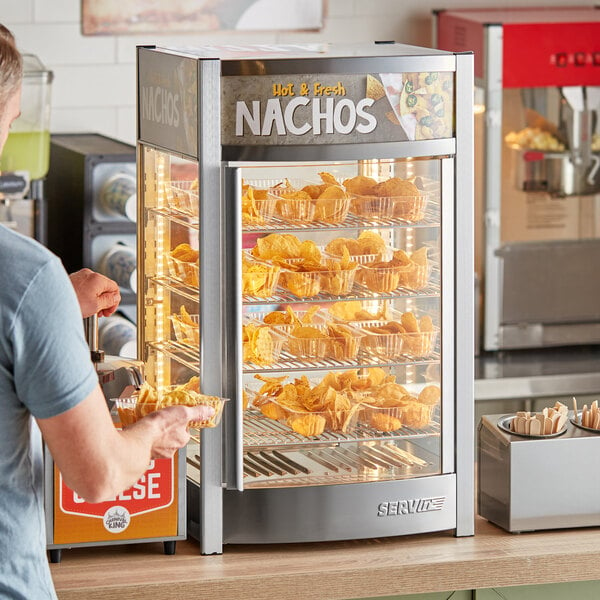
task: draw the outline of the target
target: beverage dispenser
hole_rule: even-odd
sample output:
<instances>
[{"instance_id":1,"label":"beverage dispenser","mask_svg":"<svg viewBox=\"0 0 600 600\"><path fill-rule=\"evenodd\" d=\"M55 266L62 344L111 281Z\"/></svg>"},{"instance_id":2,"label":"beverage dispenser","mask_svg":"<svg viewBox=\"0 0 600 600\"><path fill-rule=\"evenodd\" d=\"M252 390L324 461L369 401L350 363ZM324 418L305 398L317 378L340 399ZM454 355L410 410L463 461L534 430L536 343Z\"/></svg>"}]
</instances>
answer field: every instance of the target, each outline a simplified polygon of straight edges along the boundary
<instances>
[{"instance_id":1,"label":"beverage dispenser","mask_svg":"<svg viewBox=\"0 0 600 600\"><path fill-rule=\"evenodd\" d=\"M47 69L37 57L31 54L23 54L23 79L21 103L21 115L12 124L10 132L0 159L0 196L2 204L2 221L31 235L40 241L45 242L44 221L44 202L43 181L48 171L50 150L50 130L51 88L53 73ZM23 223L18 226L17 212L23 212ZM25 199L33 202L21 203L17 202Z\"/></svg>"},{"instance_id":2,"label":"beverage dispenser","mask_svg":"<svg viewBox=\"0 0 600 600\"><path fill-rule=\"evenodd\" d=\"M481 289L482 346L488 350L596 344L600 341L600 307L596 300L600 291L600 282L595 265L600 256L599 222L600 162L600 133L598 122L600 99L600 11L592 7L442 10L435 14L436 45L443 50L475 52L475 120L476 258L476 270Z\"/></svg>"},{"instance_id":3,"label":"beverage dispenser","mask_svg":"<svg viewBox=\"0 0 600 600\"><path fill-rule=\"evenodd\" d=\"M51 150L50 167L45 184L47 207L46 229L47 233L47 247L60 258L69 273L84 268L90 268L112 279L119 284L121 295L119 314L99 319L99 344L108 355L136 359L136 265L137 261L136 242L136 164L135 147L112 138L95 133L52 134L50 145Z\"/></svg>"}]
</instances>

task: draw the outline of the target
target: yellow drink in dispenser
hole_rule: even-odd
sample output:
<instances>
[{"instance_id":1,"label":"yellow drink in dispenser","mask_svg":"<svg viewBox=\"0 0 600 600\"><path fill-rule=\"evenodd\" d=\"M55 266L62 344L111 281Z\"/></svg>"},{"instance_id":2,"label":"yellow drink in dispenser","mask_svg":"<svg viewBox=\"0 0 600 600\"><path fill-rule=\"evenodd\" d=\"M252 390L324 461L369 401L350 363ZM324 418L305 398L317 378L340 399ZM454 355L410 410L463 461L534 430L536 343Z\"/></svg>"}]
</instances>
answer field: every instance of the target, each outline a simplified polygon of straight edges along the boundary
<instances>
[{"instance_id":1,"label":"yellow drink in dispenser","mask_svg":"<svg viewBox=\"0 0 600 600\"><path fill-rule=\"evenodd\" d=\"M7 141L0 158L0 172L27 171L31 180L41 179L47 174L49 166L50 142L50 95L53 73L45 68L36 56L29 54L23 54L23 80L21 102L21 115L12 124Z\"/></svg>"},{"instance_id":2,"label":"yellow drink in dispenser","mask_svg":"<svg viewBox=\"0 0 600 600\"><path fill-rule=\"evenodd\" d=\"M6 142L0 161L0 171L6 172L19 171L28 171L30 179L39 179L45 176L49 167L50 135L50 131L11 131Z\"/></svg>"}]
</instances>

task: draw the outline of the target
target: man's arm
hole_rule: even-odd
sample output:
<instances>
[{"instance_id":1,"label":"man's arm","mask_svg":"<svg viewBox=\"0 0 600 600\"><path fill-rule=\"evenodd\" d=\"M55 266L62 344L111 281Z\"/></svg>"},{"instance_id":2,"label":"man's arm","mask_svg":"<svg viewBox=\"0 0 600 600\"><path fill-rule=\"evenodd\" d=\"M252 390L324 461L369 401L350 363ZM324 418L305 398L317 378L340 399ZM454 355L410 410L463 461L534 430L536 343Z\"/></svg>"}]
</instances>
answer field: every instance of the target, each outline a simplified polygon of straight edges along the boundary
<instances>
[{"instance_id":1,"label":"man's arm","mask_svg":"<svg viewBox=\"0 0 600 600\"><path fill-rule=\"evenodd\" d=\"M112 280L98 273L86 268L85 268L69 275L69 277L74 289L84 318L97 314L100 316L109 316L114 313L120 303L121 297L118 285Z\"/></svg>"},{"instance_id":2,"label":"man's arm","mask_svg":"<svg viewBox=\"0 0 600 600\"><path fill-rule=\"evenodd\" d=\"M168 458L189 441L187 426L190 420L204 420L214 414L214 408L203 406L194 407L176 406L169 407L148 416L122 431L115 428L101 390L98 385L90 395L74 407L54 417L36 420L56 464L68 486L89 502L100 502L114 497L135 483L147 469L152 458Z\"/></svg>"}]
</instances>

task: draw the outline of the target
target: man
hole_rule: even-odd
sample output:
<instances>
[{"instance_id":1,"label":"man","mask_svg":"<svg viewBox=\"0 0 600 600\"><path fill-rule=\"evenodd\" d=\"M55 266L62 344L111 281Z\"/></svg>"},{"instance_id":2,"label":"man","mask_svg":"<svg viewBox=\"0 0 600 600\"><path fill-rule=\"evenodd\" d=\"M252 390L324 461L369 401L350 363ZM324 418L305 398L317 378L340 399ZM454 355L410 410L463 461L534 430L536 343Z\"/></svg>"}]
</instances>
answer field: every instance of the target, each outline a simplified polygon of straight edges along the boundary
<instances>
[{"instance_id":1,"label":"man","mask_svg":"<svg viewBox=\"0 0 600 600\"><path fill-rule=\"evenodd\" d=\"M0 225L0 481L3 489L0 507L0 597L29 599L56 598L47 561L43 505L41 441L30 423L33 416L67 485L88 501L97 502L111 498L134 484L146 470L152 458L169 458L189 440L188 421L209 419L214 412L212 408L175 406L154 413L120 432L114 427L92 363L84 336L82 318L98 309L104 315L115 309L113 288L104 289L106 282L83 271L74 278L75 287L89 277L93 286L85 286L88 304L79 306L74 288L59 259L35 241ZM22 77L22 60L10 32L0 24L0 153L7 138L10 125L19 115Z\"/></svg>"}]
</instances>

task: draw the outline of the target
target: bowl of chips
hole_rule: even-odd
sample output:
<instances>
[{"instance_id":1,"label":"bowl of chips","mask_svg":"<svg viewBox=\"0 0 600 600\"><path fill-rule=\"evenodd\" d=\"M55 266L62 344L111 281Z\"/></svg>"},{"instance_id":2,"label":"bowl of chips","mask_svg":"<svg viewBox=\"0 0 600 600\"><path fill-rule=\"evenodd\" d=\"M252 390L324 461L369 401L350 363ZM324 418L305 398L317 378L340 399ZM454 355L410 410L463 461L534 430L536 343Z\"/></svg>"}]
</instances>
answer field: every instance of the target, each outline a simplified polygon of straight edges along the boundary
<instances>
[{"instance_id":1,"label":"bowl of chips","mask_svg":"<svg viewBox=\"0 0 600 600\"><path fill-rule=\"evenodd\" d=\"M309 261L315 263L319 263L322 258L322 250L311 240L301 240L296 236L292 234L285 234L273 233L262 237L258 238L254 247L249 251L250 257L265 261L273 261L277 263L291 259Z\"/></svg>"},{"instance_id":2,"label":"bowl of chips","mask_svg":"<svg viewBox=\"0 0 600 600\"><path fill-rule=\"evenodd\" d=\"M411 180L394 177L378 182L373 178L362 176L358 176L344 181L345 188L352 194L352 198L350 211L358 217L371 221L396 219L416 224L424 218L429 194L418 188Z\"/></svg>"},{"instance_id":3,"label":"bowl of chips","mask_svg":"<svg viewBox=\"0 0 600 600\"><path fill-rule=\"evenodd\" d=\"M321 179L322 183L305 188L316 201L315 212L315 216L316 220L331 224L340 224L345 221L349 212L351 196L333 174L326 172L320 172L319 175Z\"/></svg>"},{"instance_id":4,"label":"bowl of chips","mask_svg":"<svg viewBox=\"0 0 600 600\"><path fill-rule=\"evenodd\" d=\"M187 388L183 385L167 386L158 392L158 408L159 410L167 407L177 405L196 406L203 405L212 407L215 412L211 417L202 421L191 421L189 426L193 428L211 428L215 427L220 423L225 405L228 399L215 396L206 395Z\"/></svg>"},{"instance_id":5,"label":"bowl of chips","mask_svg":"<svg viewBox=\"0 0 600 600\"><path fill-rule=\"evenodd\" d=\"M316 203L307 192L301 190L282 189L270 191L270 195L275 203L276 211L277 215L288 221L295 222L311 222L315 220Z\"/></svg>"},{"instance_id":6,"label":"bowl of chips","mask_svg":"<svg viewBox=\"0 0 600 600\"><path fill-rule=\"evenodd\" d=\"M359 418L360 423L378 431L385 432L392 432L401 429L403 425L402 417L404 408L400 406L391 407L377 406L370 405L366 401L362 406Z\"/></svg>"},{"instance_id":7,"label":"bowl of chips","mask_svg":"<svg viewBox=\"0 0 600 600\"><path fill-rule=\"evenodd\" d=\"M327 311L328 317L336 321L344 323L348 323L370 321L387 321L399 318L400 314L397 310L390 308L389 300L377 301L369 300L365 302L358 300L343 300L328 305Z\"/></svg>"},{"instance_id":8,"label":"bowl of chips","mask_svg":"<svg viewBox=\"0 0 600 600\"><path fill-rule=\"evenodd\" d=\"M185 307L182 305L179 312L171 315L171 320L176 340L181 343L192 346L197 346L200 340L199 331L199 314L189 314Z\"/></svg>"},{"instance_id":9,"label":"bowl of chips","mask_svg":"<svg viewBox=\"0 0 600 600\"><path fill-rule=\"evenodd\" d=\"M262 298L267 298L272 296L279 281L281 269L278 265L250 257L247 253L243 253L242 258L242 294Z\"/></svg>"},{"instance_id":10,"label":"bowl of chips","mask_svg":"<svg viewBox=\"0 0 600 600\"><path fill-rule=\"evenodd\" d=\"M327 425L327 418L320 412L312 412L283 405L275 400L270 400L260 405L259 409L263 415L270 419L278 421L285 424L293 431L305 437L313 437L321 435L324 431Z\"/></svg>"},{"instance_id":11,"label":"bowl of chips","mask_svg":"<svg viewBox=\"0 0 600 600\"><path fill-rule=\"evenodd\" d=\"M401 287L413 290L420 290L425 288L428 284L431 267L427 257L427 246L409 254L403 250L393 251L393 257L389 260L384 260L362 265L358 280L373 292L384 293L389 293Z\"/></svg>"},{"instance_id":12,"label":"bowl of chips","mask_svg":"<svg viewBox=\"0 0 600 600\"><path fill-rule=\"evenodd\" d=\"M171 277L187 285L194 287L198 287L199 283L199 251L194 249L187 243L181 243L166 255L169 272Z\"/></svg>"},{"instance_id":13,"label":"bowl of chips","mask_svg":"<svg viewBox=\"0 0 600 600\"><path fill-rule=\"evenodd\" d=\"M324 431L327 425L327 417L324 415L317 412L310 413L306 412L296 411L288 408L285 420L286 424L294 431L305 437L313 437L321 435Z\"/></svg>"},{"instance_id":14,"label":"bowl of chips","mask_svg":"<svg viewBox=\"0 0 600 600\"><path fill-rule=\"evenodd\" d=\"M354 405L355 409L326 410L320 411L311 411L296 409L282 405L276 401L272 400L260 406L260 410L264 416L287 425L291 430L305 437L318 437L326 430L336 432L351 433L355 430L358 419L360 405Z\"/></svg>"},{"instance_id":15,"label":"bowl of chips","mask_svg":"<svg viewBox=\"0 0 600 600\"><path fill-rule=\"evenodd\" d=\"M327 317L336 321L344 323L350 323L364 321L379 321L384 320L386 321L399 319L402 312L391 308L390 303L388 299L378 300L342 300L327 305Z\"/></svg>"},{"instance_id":16,"label":"bowl of chips","mask_svg":"<svg viewBox=\"0 0 600 600\"><path fill-rule=\"evenodd\" d=\"M431 422L435 407L440 403L441 391L438 385L430 384L423 387L418 393L410 391L396 381L396 377L380 367L327 372L319 381L302 376L289 381L287 376L273 377L256 374L254 378L262 382L259 389L251 392L253 397L251 407L259 411L266 417L277 420L291 427L289 420L290 414L298 418L306 413L324 418L324 423L319 419L306 417L303 432L312 434L324 426L324 431L341 432L352 432L359 422L382 431L396 431L400 426L423 428ZM301 428L304 419L296 422L296 427Z\"/></svg>"},{"instance_id":17,"label":"bowl of chips","mask_svg":"<svg viewBox=\"0 0 600 600\"><path fill-rule=\"evenodd\" d=\"M317 198L315 208L315 220L335 225L343 223L346 219L349 212L350 204L350 197L340 187L334 186L330 186L323 194Z\"/></svg>"},{"instance_id":18,"label":"bowl of chips","mask_svg":"<svg viewBox=\"0 0 600 600\"><path fill-rule=\"evenodd\" d=\"M325 246L324 251L332 256L340 257L344 256L344 252L347 251L352 261L362 265L371 263L391 257L391 251L387 246L385 241L378 233L368 230L361 232L358 238L337 237L332 240Z\"/></svg>"},{"instance_id":19,"label":"bowl of chips","mask_svg":"<svg viewBox=\"0 0 600 600\"><path fill-rule=\"evenodd\" d=\"M284 184L270 189L269 194L276 200L276 213L283 219L288 221L309 223L314 221L318 221L333 224L339 224L346 220L350 206L350 196L334 176L329 173L319 173L322 183L316 183L285 180Z\"/></svg>"},{"instance_id":20,"label":"bowl of chips","mask_svg":"<svg viewBox=\"0 0 600 600\"><path fill-rule=\"evenodd\" d=\"M193 383L169 386L158 390L146 382L140 387L137 394L126 397L113 399L122 426L126 426L131 424L155 411L171 406L179 405L192 406L204 405L214 408L214 415L202 421L190 421L189 426L193 428L210 428L215 427L220 423L224 407L227 399L215 396L209 396L198 392L194 387L197 382L192 378Z\"/></svg>"},{"instance_id":21,"label":"bowl of chips","mask_svg":"<svg viewBox=\"0 0 600 600\"><path fill-rule=\"evenodd\" d=\"M132 424L137 421L139 417L136 414L136 409L138 398L136 397L123 397L119 398L113 399L114 405L117 411L119 417L119 421L122 427L125 427ZM154 405L151 412L156 410L156 403Z\"/></svg>"},{"instance_id":22,"label":"bowl of chips","mask_svg":"<svg viewBox=\"0 0 600 600\"><path fill-rule=\"evenodd\" d=\"M416 401L407 402L407 405L403 407L402 416L402 422L405 427L409 427L415 429L422 429L426 427L431 423L434 409L436 407Z\"/></svg>"},{"instance_id":23,"label":"bowl of chips","mask_svg":"<svg viewBox=\"0 0 600 600\"><path fill-rule=\"evenodd\" d=\"M441 393L439 386L432 384L426 386L417 394L409 392L405 387L393 381L387 381L382 384L374 386L365 391L364 406L372 408L390 409L394 408L401 409L398 413L403 426L420 430L430 424L436 406L440 403ZM387 413L382 411L383 415Z\"/></svg>"},{"instance_id":24,"label":"bowl of chips","mask_svg":"<svg viewBox=\"0 0 600 600\"><path fill-rule=\"evenodd\" d=\"M283 266L280 281L281 286L300 298L311 298L322 292L336 296L342 296L347 295L352 291L358 267L357 263L351 261L348 256L342 259L332 258L325 258L318 262L302 259L289 259L279 264Z\"/></svg>"},{"instance_id":25,"label":"bowl of chips","mask_svg":"<svg viewBox=\"0 0 600 600\"><path fill-rule=\"evenodd\" d=\"M409 268L400 265L386 266L387 264L392 265L393 261L381 261L362 267L358 280L365 285L370 290L377 293L388 293L400 288L401 271Z\"/></svg>"},{"instance_id":26,"label":"bowl of chips","mask_svg":"<svg viewBox=\"0 0 600 600\"><path fill-rule=\"evenodd\" d=\"M274 328L284 333L289 334L294 327L304 325L309 325L314 323L319 324L325 323L325 317L318 313L322 310L320 306L314 305L306 309L296 310L289 305L287 305L285 310L277 310L266 312L253 312L252 317L261 323Z\"/></svg>"},{"instance_id":27,"label":"bowl of chips","mask_svg":"<svg viewBox=\"0 0 600 600\"><path fill-rule=\"evenodd\" d=\"M267 366L277 362L279 358L286 339L285 335L281 332L273 328L251 319L247 319L242 326L242 339L243 363L251 363L260 366Z\"/></svg>"},{"instance_id":28,"label":"bowl of chips","mask_svg":"<svg viewBox=\"0 0 600 600\"><path fill-rule=\"evenodd\" d=\"M309 359L314 358L332 358L336 360L351 360L356 358L360 347L361 339L364 335L360 330L346 325L330 322L328 323L297 326L289 333L287 345L289 352L299 358Z\"/></svg>"},{"instance_id":29,"label":"bowl of chips","mask_svg":"<svg viewBox=\"0 0 600 600\"><path fill-rule=\"evenodd\" d=\"M190 181L179 181L173 182L168 186L166 196L168 204L170 208L194 217L199 217L199 198L198 187L199 181L197 179Z\"/></svg>"},{"instance_id":30,"label":"bowl of chips","mask_svg":"<svg viewBox=\"0 0 600 600\"><path fill-rule=\"evenodd\" d=\"M365 335L362 341L362 349L369 354L388 360L398 359L402 356L419 359L429 358L435 351L439 328L434 326L432 319L428 314L419 318L412 312L403 313L393 310L389 313L394 319L379 320L350 321L351 325L360 329Z\"/></svg>"},{"instance_id":31,"label":"bowl of chips","mask_svg":"<svg viewBox=\"0 0 600 600\"><path fill-rule=\"evenodd\" d=\"M285 383L286 377L267 377L256 375L255 377L264 382L260 389L252 394L251 407L261 412L265 417L281 422L297 433L305 437L319 436L325 431L348 433L354 432L361 406L361 396L349 389L341 390L339 385L333 381L338 378L339 374L330 374L317 383L304 376L297 378L292 382Z\"/></svg>"},{"instance_id":32,"label":"bowl of chips","mask_svg":"<svg viewBox=\"0 0 600 600\"><path fill-rule=\"evenodd\" d=\"M242 225L263 225L274 215L276 203L276 198L268 190L279 182L268 180L246 181L242 181L242 196L241 200L242 220Z\"/></svg>"},{"instance_id":33,"label":"bowl of chips","mask_svg":"<svg viewBox=\"0 0 600 600\"><path fill-rule=\"evenodd\" d=\"M392 360L397 359L402 356L403 344L404 340L403 335L405 331L404 327L398 321L361 321L351 323L360 330L364 335L361 342L362 350L369 355L386 360Z\"/></svg>"},{"instance_id":34,"label":"bowl of chips","mask_svg":"<svg viewBox=\"0 0 600 600\"><path fill-rule=\"evenodd\" d=\"M403 340L403 344L402 353L408 357L417 359L428 358L434 353L439 332L439 328L434 325L430 315L425 315L418 319L412 312L407 312L402 314L401 323L405 330L401 335Z\"/></svg>"}]
</instances>

